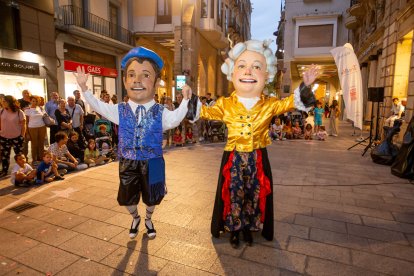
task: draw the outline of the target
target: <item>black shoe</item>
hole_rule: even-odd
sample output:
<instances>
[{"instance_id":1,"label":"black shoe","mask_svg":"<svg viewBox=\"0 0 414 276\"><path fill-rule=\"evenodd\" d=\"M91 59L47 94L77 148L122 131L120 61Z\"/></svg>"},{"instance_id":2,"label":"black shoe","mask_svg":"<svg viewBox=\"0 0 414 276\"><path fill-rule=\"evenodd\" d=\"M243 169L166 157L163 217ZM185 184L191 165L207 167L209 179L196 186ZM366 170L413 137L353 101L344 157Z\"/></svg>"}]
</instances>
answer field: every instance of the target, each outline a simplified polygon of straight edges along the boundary
<instances>
[{"instance_id":1,"label":"black shoe","mask_svg":"<svg viewBox=\"0 0 414 276\"><path fill-rule=\"evenodd\" d=\"M134 220L136 219L133 219L129 233L129 237L132 239L136 237L138 233L138 230L141 219L140 215L139 218L138 222L134 228L133 229Z\"/></svg>"},{"instance_id":2,"label":"black shoe","mask_svg":"<svg viewBox=\"0 0 414 276\"><path fill-rule=\"evenodd\" d=\"M240 243L239 238L239 232L241 231L232 231L231 234L230 239L230 243L232 247L236 249L237 248L238 248Z\"/></svg>"},{"instance_id":3,"label":"black shoe","mask_svg":"<svg viewBox=\"0 0 414 276\"><path fill-rule=\"evenodd\" d=\"M60 180L64 180L65 178L61 176L58 175L54 177L55 182L56 181Z\"/></svg>"},{"instance_id":4,"label":"black shoe","mask_svg":"<svg viewBox=\"0 0 414 276\"><path fill-rule=\"evenodd\" d=\"M19 183L15 183L15 186L18 187L30 187L31 185L29 181L27 180L22 181L24 182Z\"/></svg>"},{"instance_id":5,"label":"black shoe","mask_svg":"<svg viewBox=\"0 0 414 276\"><path fill-rule=\"evenodd\" d=\"M243 229L243 238L246 243L248 246L252 246L253 240L252 234L250 230L246 229Z\"/></svg>"},{"instance_id":6,"label":"black shoe","mask_svg":"<svg viewBox=\"0 0 414 276\"><path fill-rule=\"evenodd\" d=\"M67 170L65 169L61 169L63 170L59 170L59 174L62 178L67 172Z\"/></svg>"},{"instance_id":7,"label":"black shoe","mask_svg":"<svg viewBox=\"0 0 414 276\"><path fill-rule=\"evenodd\" d=\"M146 218L145 223L145 224L147 231L147 235L150 239L154 239L156 236L156 231L153 224L151 220L148 220ZM150 228L147 224L148 221L151 223L151 224Z\"/></svg>"},{"instance_id":8,"label":"black shoe","mask_svg":"<svg viewBox=\"0 0 414 276\"><path fill-rule=\"evenodd\" d=\"M0 178L7 176L7 171L2 171L0 174Z\"/></svg>"}]
</instances>

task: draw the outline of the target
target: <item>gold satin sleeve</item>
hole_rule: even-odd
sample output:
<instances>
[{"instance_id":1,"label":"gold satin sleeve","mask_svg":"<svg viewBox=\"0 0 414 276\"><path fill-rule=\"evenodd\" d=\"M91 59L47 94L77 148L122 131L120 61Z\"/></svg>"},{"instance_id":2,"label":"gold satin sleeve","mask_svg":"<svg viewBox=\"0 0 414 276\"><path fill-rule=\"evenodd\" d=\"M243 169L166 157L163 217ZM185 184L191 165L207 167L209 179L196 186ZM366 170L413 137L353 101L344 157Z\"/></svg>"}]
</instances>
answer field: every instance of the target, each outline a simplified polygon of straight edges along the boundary
<instances>
[{"instance_id":1,"label":"gold satin sleeve","mask_svg":"<svg viewBox=\"0 0 414 276\"><path fill-rule=\"evenodd\" d=\"M291 94L290 96L280 100L273 98L270 99L273 101L272 107L274 116L282 114L287 112L295 108L294 99L294 94Z\"/></svg>"},{"instance_id":2,"label":"gold satin sleeve","mask_svg":"<svg viewBox=\"0 0 414 276\"><path fill-rule=\"evenodd\" d=\"M212 120L216 120L223 121L224 110L223 101L223 97L222 97L218 99L214 105L210 107L202 105L200 116L201 119Z\"/></svg>"}]
</instances>

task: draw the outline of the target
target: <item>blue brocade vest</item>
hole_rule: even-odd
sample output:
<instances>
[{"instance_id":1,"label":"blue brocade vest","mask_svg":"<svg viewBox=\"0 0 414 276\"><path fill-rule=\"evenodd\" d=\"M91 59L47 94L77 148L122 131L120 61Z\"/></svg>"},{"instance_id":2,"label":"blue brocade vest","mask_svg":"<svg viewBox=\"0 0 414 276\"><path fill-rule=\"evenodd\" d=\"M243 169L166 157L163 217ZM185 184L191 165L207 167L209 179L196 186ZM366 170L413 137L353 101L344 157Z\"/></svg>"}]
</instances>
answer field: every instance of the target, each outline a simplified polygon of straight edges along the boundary
<instances>
[{"instance_id":1,"label":"blue brocade vest","mask_svg":"<svg viewBox=\"0 0 414 276\"><path fill-rule=\"evenodd\" d=\"M119 119L119 130L118 134L119 138L118 151L120 157L132 160L145 160L162 157L162 141L163 137L162 124L162 115L164 106L156 103L151 107L141 119L140 123L138 125L138 119L128 103L121 103L118 105Z\"/></svg>"}]
</instances>

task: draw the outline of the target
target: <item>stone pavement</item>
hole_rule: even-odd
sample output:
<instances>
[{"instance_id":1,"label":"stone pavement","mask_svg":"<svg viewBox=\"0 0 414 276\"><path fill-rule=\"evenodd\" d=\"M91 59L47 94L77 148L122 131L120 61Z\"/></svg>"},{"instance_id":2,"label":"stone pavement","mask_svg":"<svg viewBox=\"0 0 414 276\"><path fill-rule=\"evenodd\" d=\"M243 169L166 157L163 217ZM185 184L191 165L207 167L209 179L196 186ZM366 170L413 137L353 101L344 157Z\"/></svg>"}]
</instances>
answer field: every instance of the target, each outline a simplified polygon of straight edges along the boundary
<instances>
[{"instance_id":1,"label":"stone pavement","mask_svg":"<svg viewBox=\"0 0 414 276\"><path fill-rule=\"evenodd\" d=\"M374 164L368 154L362 157L362 146L347 150L354 143L350 126L341 122L341 135L325 141L279 141L268 147L274 178L275 208L275 239L271 242L263 240L258 233L254 235L255 242L251 248L243 245L235 251L228 243L228 234L217 240L211 237L209 230L218 173L223 147L222 143L171 149L166 152L168 194L153 216L158 235L154 241L146 239L143 223L136 239L130 240L127 233L132 219L116 201L118 182L118 162L68 176L65 180L33 189L13 189L6 180L0 183L0 275L130 275L295 275L299 274L318 275L414 275L414 187L409 181L392 176L389 167ZM19 213L6 210L13 206L31 202L39 205ZM140 206L140 213L144 215L144 207Z\"/></svg>"}]
</instances>

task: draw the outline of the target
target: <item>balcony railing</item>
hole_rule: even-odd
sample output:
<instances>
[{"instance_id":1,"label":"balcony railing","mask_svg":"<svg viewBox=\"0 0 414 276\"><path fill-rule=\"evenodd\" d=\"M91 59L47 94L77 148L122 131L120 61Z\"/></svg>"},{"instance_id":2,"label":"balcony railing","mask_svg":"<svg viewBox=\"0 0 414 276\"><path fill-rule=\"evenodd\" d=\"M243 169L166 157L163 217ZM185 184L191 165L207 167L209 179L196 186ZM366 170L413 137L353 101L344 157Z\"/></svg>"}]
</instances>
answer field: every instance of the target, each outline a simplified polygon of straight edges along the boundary
<instances>
[{"instance_id":1,"label":"balcony railing","mask_svg":"<svg viewBox=\"0 0 414 276\"><path fill-rule=\"evenodd\" d=\"M133 46L135 44L132 32L118 25L111 22L86 11L81 8L71 5L68 5L59 7L59 20L65 25L71 26L71 25L80 27L101 35L108 37Z\"/></svg>"}]
</instances>

